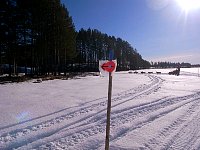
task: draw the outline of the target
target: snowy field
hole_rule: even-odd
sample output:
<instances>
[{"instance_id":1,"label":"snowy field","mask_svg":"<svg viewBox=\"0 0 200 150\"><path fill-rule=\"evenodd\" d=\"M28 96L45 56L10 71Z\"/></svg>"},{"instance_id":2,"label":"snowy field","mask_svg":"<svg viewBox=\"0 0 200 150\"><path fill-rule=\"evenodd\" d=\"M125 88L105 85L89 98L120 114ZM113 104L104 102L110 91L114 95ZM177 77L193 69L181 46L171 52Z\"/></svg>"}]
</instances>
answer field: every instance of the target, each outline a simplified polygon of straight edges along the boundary
<instances>
[{"instance_id":1,"label":"snowy field","mask_svg":"<svg viewBox=\"0 0 200 150\"><path fill-rule=\"evenodd\" d=\"M0 150L9 150L13 149L22 150L29 150L33 149L42 150L60 150L64 149L71 150L104 150L106 118L108 77L90 76L85 77L79 77L69 80L56 80L44 81L41 83L33 83L33 81L18 83L0 84ZM127 72L118 72L113 75L113 90L112 99L111 122L110 150L172 150L196 150L200 149L200 77L198 77L198 68L186 69L181 69L180 77L166 74L174 69L142 70L146 72L150 71L154 74L131 74ZM154 72L162 72L162 74L157 74Z\"/></svg>"}]
</instances>

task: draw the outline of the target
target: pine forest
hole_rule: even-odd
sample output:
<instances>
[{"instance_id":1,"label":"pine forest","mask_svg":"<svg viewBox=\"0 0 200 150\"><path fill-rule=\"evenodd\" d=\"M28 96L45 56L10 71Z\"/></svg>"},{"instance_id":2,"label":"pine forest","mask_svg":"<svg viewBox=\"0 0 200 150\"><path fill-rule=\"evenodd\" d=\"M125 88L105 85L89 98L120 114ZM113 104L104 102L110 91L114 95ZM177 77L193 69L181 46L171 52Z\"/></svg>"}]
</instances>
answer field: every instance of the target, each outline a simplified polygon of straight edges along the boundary
<instances>
[{"instance_id":1,"label":"pine forest","mask_svg":"<svg viewBox=\"0 0 200 150\"><path fill-rule=\"evenodd\" d=\"M31 75L60 75L61 73L78 72L94 72L98 71L98 66L99 60L104 60L108 59L110 50L112 50L114 54L114 59L117 59L117 71L126 70L132 70L142 68L150 68L150 63L142 58L142 56L138 53L137 49L132 47L128 42L122 39L103 33L96 29L81 29L76 31L75 26L66 6L61 4L60 0L1 0L0 9L0 63L1 67L0 72L1 74L6 73L10 75L16 75L21 72Z\"/></svg>"}]
</instances>

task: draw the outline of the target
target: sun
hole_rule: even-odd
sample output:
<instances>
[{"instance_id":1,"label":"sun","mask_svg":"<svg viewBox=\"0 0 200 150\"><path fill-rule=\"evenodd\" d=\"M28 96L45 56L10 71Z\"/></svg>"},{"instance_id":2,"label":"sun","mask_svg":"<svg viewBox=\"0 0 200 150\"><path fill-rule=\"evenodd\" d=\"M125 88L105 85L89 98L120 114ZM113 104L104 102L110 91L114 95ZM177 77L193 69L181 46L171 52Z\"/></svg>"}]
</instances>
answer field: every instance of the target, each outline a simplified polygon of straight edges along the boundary
<instances>
[{"instance_id":1,"label":"sun","mask_svg":"<svg viewBox=\"0 0 200 150\"><path fill-rule=\"evenodd\" d=\"M177 2L184 11L194 10L195 9L199 9L200 7L200 0L176 0Z\"/></svg>"}]
</instances>

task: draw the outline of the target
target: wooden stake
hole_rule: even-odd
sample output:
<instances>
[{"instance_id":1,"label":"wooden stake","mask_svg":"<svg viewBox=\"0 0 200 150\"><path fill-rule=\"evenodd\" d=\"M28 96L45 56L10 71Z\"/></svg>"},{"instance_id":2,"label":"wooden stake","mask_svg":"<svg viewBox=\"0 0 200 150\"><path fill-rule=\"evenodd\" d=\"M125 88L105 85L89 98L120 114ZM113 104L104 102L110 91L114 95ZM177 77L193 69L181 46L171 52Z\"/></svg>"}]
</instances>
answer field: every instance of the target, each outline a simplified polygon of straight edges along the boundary
<instances>
[{"instance_id":1,"label":"wooden stake","mask_svg":"<svg viewBox=\"0 0 200 150\"><path fill-rule=\"evenodd\" d=\"M105 150L109 150L109 142L110 128L110 120L111 106L111 102L112 88L112 74L113 73L109 72L109 79L108 92L108 96L107 111L107 117L106 132L106 137L105 146Z\"/></svg>"}]
</instances>

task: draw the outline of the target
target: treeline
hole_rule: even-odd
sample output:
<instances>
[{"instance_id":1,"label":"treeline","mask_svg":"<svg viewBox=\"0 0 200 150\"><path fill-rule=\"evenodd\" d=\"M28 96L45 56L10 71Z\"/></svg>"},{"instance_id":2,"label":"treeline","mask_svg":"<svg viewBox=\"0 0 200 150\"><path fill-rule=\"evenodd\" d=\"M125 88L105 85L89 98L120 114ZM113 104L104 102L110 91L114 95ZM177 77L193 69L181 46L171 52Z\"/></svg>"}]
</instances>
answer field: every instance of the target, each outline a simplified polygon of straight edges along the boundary
<instances>
[{"instance_id":1,"label":"treeline","mask_svg":"<svg viewBox=\"0 0 200 150\"><path fill-rule=\"evenodd\" d=\"M98 61L101 60L108 60L109 56L110 50L112 50L114 58L112 59L117 59L117 70L126 70L144 68L148 68L150 67L150 63L142 59L142 57L128 42L123 40L120 38L116 38L113 36L109 36L106 34L104 34L97 30L92 30L90 29L86 30L82 29L78 32L77 39L77 60L81 70L90 71L97 71L98 69Z\"/></svg>"},{"instance_id":2,"label":"treeline","mask_svg":"<svg viewBox=\"0 0 200 150\"><path fill-rule=\"evenodd\" d=\"M88 29L88 30L81 29L80 31L76 32L72 19L66 7L58 0L1 0L0 11L0 58L1 70L6 68L10 76L12 72L15 74L19 71L17 66L23 66L25 73L40 75L47 74L52 74L56 75L63 73L75 71L98 71L98 61L101 59L107 59L108 57L109 50L113 50L114 55L118 62L118 70L123 70L145 68L150 67L150 63L142 59L141 55L127 42L119 38L102 33L100 31Z\"/></svg>"},{"instance_id":3,"label":"treeline","mask_svg":"<svg viewBox=\"0 0 200 150\"><path fill-rule=\"evenodd\" d=\"M42 74L51 73L56 74L62 71L64 71L63 66L72 60L75 56L75 48L76 34L74 26L72 20L66 7L61 4L59 0L1 0L0 10L1 14L0 19L1 24L0 28L1 44L0 42L1 48L1 64L9 64L9 73L17 71L15 66L26 66L25 72L27 72L27 67L31 68L31 74Z\"/></svg>"},{"instance_id":4,"label":"treeline","mask_svg":"<svg viewBox=\"0 0 200 150\"><path fill-rule=\"evenodd\" d=\"M151 67L156 68L177 68L178 66L184 68L189 68L193 66L189 63L183 63L185 62L180 63L176 63L172 62L174 63L170 62L151 62Z\"/></svg>"}]
</instances>

